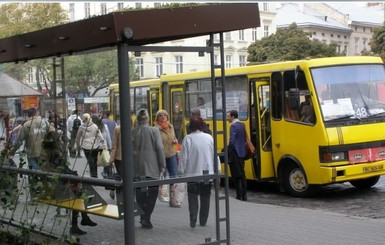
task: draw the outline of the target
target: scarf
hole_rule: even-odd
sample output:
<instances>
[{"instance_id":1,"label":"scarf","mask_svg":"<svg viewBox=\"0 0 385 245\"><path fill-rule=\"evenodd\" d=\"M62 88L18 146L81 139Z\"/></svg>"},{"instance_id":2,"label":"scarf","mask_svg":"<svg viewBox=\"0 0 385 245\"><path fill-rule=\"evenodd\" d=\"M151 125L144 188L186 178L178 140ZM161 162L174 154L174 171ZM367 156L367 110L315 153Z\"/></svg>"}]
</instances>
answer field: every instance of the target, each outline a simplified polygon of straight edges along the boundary
<instances>
[{"instance_id":1,"label":"scarf","mask_svg":"<svg viewBox=\"0 0 385 245\"><path fill-rule=\"evenodd\" d=\"M169 121L157 121L157 123L163 130L167 131L169 128L169 123L170 125Z\"/></svg>"}]
</instances>

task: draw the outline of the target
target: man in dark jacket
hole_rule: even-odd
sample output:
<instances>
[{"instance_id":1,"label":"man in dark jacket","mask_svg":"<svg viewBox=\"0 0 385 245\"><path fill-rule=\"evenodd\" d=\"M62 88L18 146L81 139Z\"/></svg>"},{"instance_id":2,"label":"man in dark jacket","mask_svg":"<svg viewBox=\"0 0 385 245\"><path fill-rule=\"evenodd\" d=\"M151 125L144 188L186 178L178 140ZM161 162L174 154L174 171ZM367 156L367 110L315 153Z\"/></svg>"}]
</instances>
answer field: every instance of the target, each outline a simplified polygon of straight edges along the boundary
<instances>
[{"instance_id":1,"label":"man in dark jacket","mask_svg":"<svg viewBox=\"0 0 385 245\"><path fill-rule=\"evenodd\" d=\"M228 148L229 160L229 164L232 178L234 182L236 190L236 199L240 200L247 201L247 183L244 168L244 159L246 155L245 143L246 141L246 133L244 124L239 121L238 117L238 113L236 110L232 110L227 113L227 120L231 123L230 130L230 136Z\"/></svg>"}]
</instances>

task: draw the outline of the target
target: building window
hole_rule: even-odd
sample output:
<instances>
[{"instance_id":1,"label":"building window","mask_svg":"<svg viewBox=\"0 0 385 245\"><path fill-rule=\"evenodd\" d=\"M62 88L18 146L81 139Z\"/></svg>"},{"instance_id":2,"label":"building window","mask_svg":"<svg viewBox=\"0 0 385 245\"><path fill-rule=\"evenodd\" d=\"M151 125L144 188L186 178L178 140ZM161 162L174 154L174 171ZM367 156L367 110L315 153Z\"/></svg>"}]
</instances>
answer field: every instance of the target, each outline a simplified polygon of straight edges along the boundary
<instances>
[{"instance_id":1,"label":"building window","mask_svg":"<svg viewBox=\"0 0 385 245\"><path fill-rule=\"evenodd\" d=\"M183 73L183 56L176 56L175 59L176 69L176 73Z\"/></svg>"},{"instance_id":2,"label":"building window","mask_svg":"<svg viewBox=\"0 0 385 245\"><path fill-rule=\"evenodd\" d=\"M252 41L257 41L257 28L252 28Z\"/></svg>"},{"instance_id":3,"label":"building window","mask_svg":"<svg viewBox=\"0 0 385 245\"><path fill-rule=\"evenodd\" d=\"M27 70L27 83L29 84L33 84L33 71L32 67L28 67Z\"/></svg>"},{"instance_id":4,"label":"building window","mask_svg":"<svg viewBox=\"0 0 385 245\"><path fill-rule=\"evenodd\" d=\"M363 41L363 49L366 50L367 50L367 39L364 38Z\"/></svg>"},{"instance_id":5,"label":"building window","mask_svg":"<svg viewBox=\"0 0 385 245\"><path fill-rule=\"evenodd\" d=\"M225 69L226 68L231 68L232 66L232 56L230 55L226 55Z\"/></svg>"},{"instance_id":6,"label":"building window","mask_svg":"<svg viewBox=\"0 0 385 245\"><path fill-rule=\"evenodd\" d=\"M141 9L142 7L142 3L135 3L135 8L137 9Z\"/></svg>"},{"instance_id":7,"label":"building window","mask_svg":"<svg viewBox=\"0 0 385 245\"><path fill-rule=\"evenodd\" d=\"M348 36L344 35L344 39L347 39L347 37Z\"/></svg>"},{"instance_id":8,"label":"building window","mask_svg":"<svg viewBox=\"0 0 385 245\"><path fill-rule=\"evenodd\" d=\"M325 33L320 34L323 36L325 36Z\"/></svg>"},{"instance_id":9,"label":"building window","mask_svg":"<svg viewBox=\"0 0 385 245\"><path fill-rule=\"evenodd\" d=\"M315 36L316 36L316 32L311 33Z\"/></svg>"},{"instance_id":10,"label":"building window","mask_svg":"<svg viewBox=\"0 0 385 245\"><path fill-rule=\"evenodd\" d=\"M156 57L155 59L155 63L156 67L155 74L156 77L160 77L163 73L163 64L162 57Z\"/></svg>"},{"instance_id":11,"label":"building window","mask_svg":"<svg viewBox=\"0 0 385 245\"><path fill-rule=\"evenodd\" d=\"M239 58L239 66L242 67L242 66L246 66L246 56L244 55L240 55Z\"/></svg>"},{"instance_id":12,"label":"building window","mask_svg":"<svg viewBox=\"0 0 385 245\"><path fill-rule=\"evenodd\" d=\"M100 6L101 10L101 14L103 15L107 14L107 10L106 3L101 3Z\"/></svg>"},{"instance_id":13,"label":"building window","mask_svg":"<svg viewBox=\"0 0 385 245\"><path fill-rule=\"evenodd\" d=\"M136 58L136 63L135 65L136 71L139 77L142 78L144 77L144 65L143 58Z\"/></svg>"},{"instance_id":14,"label":"building window","mask_svg":"<svg viewBox=\"0 0 385 245\"><path fill-rule=\"evenodd\" d=\"M219 63L219 57L216 53L214 56L214 65L218 65Z\"/></svg>"},{"instance_id":15,"label":"building window","mask_svg":"<svg viewBox=\"0 0 385 245\"><path fill-rule=\"evenodd\" d=\"M359 54L359 40L357 37L355 40L355 54Z\"/></svg>"},{"instance_id":16,"label":"building window","mask_svg":"<svg viewBox=\"0 0 385 245\"><path fill-rule=\"evenodd\" d=\"M331 37L334 37L334 34L330 34Z\"/></svg>"},{"instance_id":17,"label":"building window","mask_svg":"<svg viewBox=\"0 0 385 245\"><path fill-rule=\"evenodd\" d=\"M366 32L366 27L363 27L363 32Z\"/></svg>"},{"instance_id":18,"label":"building window","mask_svg":"<svg viewBox=\"0 0 385 245\"><path fill-rule=\"evenodd\" d=\"M85 18L89 18L90 16L90 3L84 3L85 17Z\"/></svg>"},{"instance_id":19,"label":"building window","mask_svg":"<svg viewBox=\"0 0 385 245\"><path fill-rule=\"evenodd\" d=\"M231 39L231 32L226 32L225 34L225 38L223 38L227 41L230 41Z\"/></svg>"},{"instance_id":20,"label":"building window","mask_svg":"<svg viewBox=\"0 0 385 245\"><path fill-rule=\"evenodd\" d=\"M357 32L358 28L357 26L353 27L355 28L355 32L356 30Z\"/></svg>"},{"instance_id":21,"label":"building window","mask_svg":"<svg viewBox=\"0 0 385 245\"><path fill-rule=\"evenodd\" d=\"M239 30L239 40L244 41L245 40L244 35L244 30Z\"/></svg>"},{"instance_id":22,"label":"building window","mask_svg":"<svg viewBox=\"0 0 385 245\"><path fill-rule=\"evenodd\" d=\"M268 37L269 35L269 26L268 25L264 25L264 37Z\"/></svg>"},{"instance_id":23,"label":"building window","mask_svg":"<svg viewBox=\"0 0 385 245\"><path fill-rule=\"evenodd\" d=\"M340 38L340 35L337 35L338 38Z\"/></svg>"},{"instance_id":24,"label":"building window","mask_svg":"<svg viewBox=\"0 0 385 245\"><path fill-rule=\"evenodd\" d=\"M269 3L263 3L263 11L267 12L268 10L269 12L268 4Z\"/></svg>"},{"instance_id":25,"label":"building window","mask_svg":"<svg viewBox=\"0 0 385 245\"><path fill-rule=\"evenodd\" d=\"M123 3L118 3L118 9L119 11L123 10L124 6L123 7Z\"/></svg>"},{"instance_id":26,"label":"building window","mask_svg":"<svg viewBox=\"0 0 385 245\"><path fill-rule=\"evenodd\" d=\"M69 15L70 21L74 21L75 19L75 10L74 3L70 3L69 6Z\"/></svg>"}]
</instances>

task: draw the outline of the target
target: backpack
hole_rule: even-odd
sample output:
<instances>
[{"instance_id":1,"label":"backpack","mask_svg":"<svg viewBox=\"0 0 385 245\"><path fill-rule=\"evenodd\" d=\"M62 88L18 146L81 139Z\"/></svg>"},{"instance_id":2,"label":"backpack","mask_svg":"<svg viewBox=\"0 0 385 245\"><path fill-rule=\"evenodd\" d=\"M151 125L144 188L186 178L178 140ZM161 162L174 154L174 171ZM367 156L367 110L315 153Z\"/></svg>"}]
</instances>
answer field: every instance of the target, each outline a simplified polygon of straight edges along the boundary
<instances>
[{"instance_id":1,"label":"backpack","mask_svg":"<svg viewBox=\"0 0 385 245\"><path fill-rule=\"evenodd\" d=\"M74 132L78 131L79 128L81 124L81 121L78 117L78 116L74 119L73 124L72 131Z\"/></svg>"}]
</instances>

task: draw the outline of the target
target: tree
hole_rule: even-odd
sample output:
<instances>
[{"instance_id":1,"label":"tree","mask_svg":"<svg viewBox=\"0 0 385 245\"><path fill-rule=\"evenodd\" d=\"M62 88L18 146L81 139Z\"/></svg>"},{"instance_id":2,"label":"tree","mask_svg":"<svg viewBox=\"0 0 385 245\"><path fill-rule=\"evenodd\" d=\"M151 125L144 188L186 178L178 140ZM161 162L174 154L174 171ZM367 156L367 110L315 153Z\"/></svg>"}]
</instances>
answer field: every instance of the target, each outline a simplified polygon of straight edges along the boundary
<instances>
[{"instance_id":1,"label":"tree","mask_svg":"<svg viewBox=\"0 0 385 245\"><path fill-rule=\"evenodd\" d=\"M61 7L60 3L12 3L8 4L0 4L0 38L2 38L52 27L61 24L66 23L68 19L66 11ZM7 73L11 76L20 81L23 81L27 75L32 70L34 70L38 89L42 92L42 87L49 88L52 80L51 71L52 59L43 59L39 60L35 60L24 63L20 63L16 65L12 64L4 64L1 70Z\"/></svg>"},{"instance_id":2,"label":"tree","mask_svg":"<svg viewBox=\"0 0 385 245\"><path fill-rule=\"evenodd\" d=\"M95 95L100 90L107 87L112 83L118 81L118 75L117 52L115 49L110 51L106 51L88 54L67 57L65 61L66 67L65 72L65 76L67 83L67 91L75 91L85 93L92 91L91 97ZM130 76L130 80L138 80L139 78L135 70L135 60L131 57L129 70Z\"/></svg>"},{"instance_id":3,"label":"tree","mask_svg":"<svg viewBox=\"0 0 385 245\"><path fill-rule=\"evenodd\" d=\"M297 28L297 25L294 23L290 25L288 29L279 29L276 33L255 42L248 47L248 61L253 62L279 61L290 60L296 60L308 58L325 57L335 56L338 55L336 51L336 44L334 43L327 45L316 40L309 40L309 34Z\"/></svg>"},{"instance_id":4,"label":"tree","mask_svg":"<svg viewBox=\"0 0 385 245\"><path fill-rule=\"evenodd\" d=\"M369 44L371 48L371 52L378 55L385 61L385 22L384 25L380 27L373 28L373 33L372 38L369 43Z\"/></svg>"}]
</instances>

